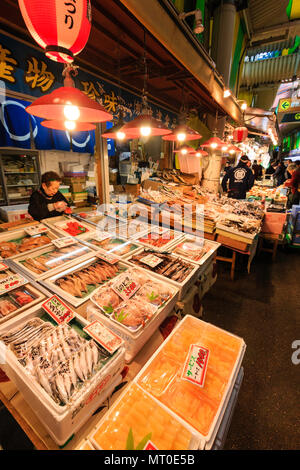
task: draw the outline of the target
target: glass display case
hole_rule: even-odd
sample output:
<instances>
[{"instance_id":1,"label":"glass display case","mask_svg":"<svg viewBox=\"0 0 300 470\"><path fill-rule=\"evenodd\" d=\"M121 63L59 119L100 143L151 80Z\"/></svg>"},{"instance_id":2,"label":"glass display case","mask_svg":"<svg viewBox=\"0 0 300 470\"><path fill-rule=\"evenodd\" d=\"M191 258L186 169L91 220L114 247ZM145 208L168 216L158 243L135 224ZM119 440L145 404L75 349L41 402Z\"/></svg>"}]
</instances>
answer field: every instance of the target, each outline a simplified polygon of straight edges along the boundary
<instances>
[{"instance_id":1,"label":"glass display case","mask_svg":"<svg viewBox=\"0 0 300 470\"><path fill-rule=\"evenodd\" d=\"M1 162L1 177L2 181L0 193L0 205L12 205L20 203L27 203L33 191L37 189L40 185L40 176L39 155L37 151L30 151L0 150Z\"/></svg>"}]
</instances>

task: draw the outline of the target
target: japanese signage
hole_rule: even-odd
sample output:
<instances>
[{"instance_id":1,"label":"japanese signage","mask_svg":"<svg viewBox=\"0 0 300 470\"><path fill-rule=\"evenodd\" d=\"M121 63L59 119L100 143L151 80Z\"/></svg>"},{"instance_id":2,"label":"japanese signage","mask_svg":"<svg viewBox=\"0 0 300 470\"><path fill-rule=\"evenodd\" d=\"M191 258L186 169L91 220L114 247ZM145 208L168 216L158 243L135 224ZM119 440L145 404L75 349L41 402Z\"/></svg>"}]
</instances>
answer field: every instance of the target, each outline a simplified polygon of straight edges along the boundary
<instances>
[{"instance_id":1,"label":"japanese signage","mask_svg":"<svg viewBox=\"0 0 300 470\"><path fill-rule=\"evenodd\" d=\"M27 283L28 282L24 277L19 274L15 273L17 274L12 274L0 280L0 295L1 295L21 286Z\"/></svg>"},{"instance_id":2,"label":"japanese signage","mask_svg":"<svg viewBox=\"0 0 300 470\"><path fill-rule=\"evenodd\" d=\"M120 262L120 258L114 255L107 252L103 249L99 249L95 254L95 256L109 263L110 264L116 264L119 260Z\"/></svg>"},{"instance_id":3,"label":"japanese signage","mask_svg":"<svg viewBox=\"0 0 300 470\"><path fill-rule=\"evenodd\" d=\"M127 300L133 296L138 290L140 287L140 285L131 279L127 276L126 275L124 279L123 275L121 280L117 280L112 287L112 288L123 300Z\"/></svg>"},{"instance_id":4,"label":"japanese signage","mask_svg":"<svg viewBox=\"0 0 300 470\"><path fill-rule=\"evenodd\" d=\"M63 303L61 299L55 295L54 296L48 299L47 300L47 301L42 304L42 306L47 313L54 319L57 324L67 323L71 321L74 317L74 313L67 305Z\"/></svg>"},{"instance_id":5,"label":"japanese signage","mask_svg":"<svg viewBox=\"0 0 300 470\"><path fill-rule=\"evenodd\" d=\"M109 329L102 323L97 320L82 329L87 333L97 342L103 347L112 355L124 342L122 338L121 338Z\"/></svg>"},{"instance_id":6,"label":"japanese signage","mask_svg":"<svg viewBox=\"0 0 300 470\"><path fill-rule=\"evenodd\" d=\"M36 226L32 226L25 228L24 227L24 231L29 235L32 236L39 235L39 234L47 232L49 230L45 225L41 224L40 224Z\"/></svg>"},{"instance_id":7,"label":"japanese signage","mask_svg":"<svg viewBox=\"0 0 300 470\"><path fill-rule=\"evenodd\" d=\"M52 240L52 243L58 248L63 248L72 245L76 243L76 239L75 241L74 238L70 237L63 237L65 238L56 239Z\"/></svg>"},{"instance_id":8,"label":"japanese signage","mask_svg":"<svg viewBox=\"0 0 300 470\"><path fill-rule=\"evenodd\" d=\"M188 353L183 372L181 377L183 380L187 380L200 387L203 387L204 385L208 362L209 356L209 350L203 347L196 345L192 344Z\"/></svg>"},{"instance_id":9,"label":"japanese signage","mask_svg":"<svg viewBox=\"0 0 300 470\"><path fill-rule=\"evenodd\" d=\"M300 113L300 99L294 98L284 98L286 99L282 99L279 101L278 112L294 112L299 111Z\"/></svg>"},{"instance_id":10,"label":"japanese signage","mask_svg":"<svg viewBox=\"0 0 300 470\"><path fill-rule=\"evenodd\" d=\"M163 259L158 257L154 255L148 255L140 259L141 262L145 264L146 264L152 268L154 268L163 262Z\"/></svg>"}]
</instances>

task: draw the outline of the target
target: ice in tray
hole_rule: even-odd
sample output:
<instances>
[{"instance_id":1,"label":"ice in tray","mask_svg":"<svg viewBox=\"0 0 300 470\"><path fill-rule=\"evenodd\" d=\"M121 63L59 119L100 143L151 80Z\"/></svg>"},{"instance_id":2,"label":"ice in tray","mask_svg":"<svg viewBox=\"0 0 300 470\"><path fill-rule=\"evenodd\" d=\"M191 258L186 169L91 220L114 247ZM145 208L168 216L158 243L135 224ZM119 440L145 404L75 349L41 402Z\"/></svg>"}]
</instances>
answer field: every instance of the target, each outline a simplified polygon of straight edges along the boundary
<instances>
[{"instance_id":1,"label":"ice in tray","mask_svg":"<svg viewBox=\"0 0 300 470\"><path fill-rule=\"evenodd\" d=\"M99 448L103 450L142 450L146 449L169 450L188 450L193 436L189 430L151 398L140 389L134 382L123 394L116 405L112 409L108 411L94 434L91 435L92 442Z\"/></svg>"},{"instance_id":2,"label":"ice in tray","mask_svg":"<svg viewBox=\"0 0 300 470\"><path fill-rule=\"evenodd\" d=\"M91 299L101 310L113 320L134 331L142 327L155 315L159 308L169 300L174 294L172 287L151 278L141 271L135 268L130 268L124 273L119 275L116 281L112 281L97 290L93 295Z\"/></svg>"},{"instance_id":3,"label":"ice in tray","mask_svg":"<svg viewBox=\"0 0 300 470\"><path fill-rule=\"evenodd\" d=\"M143 370L138 380L139 385L187 422L203 436L207 436L211 430L218 411L243 347L243 340L198 319L188 316L179 325L175 332L164 344L162 348L158 353ZM206 366L204 366L204 361L198 359L202 349L208 350ZM206 375L201 375L204 371L204 367L206 367ZM201 376L204 381L201 387L200 380ZM202 364L202 368L198 365L197 361Z\"/></svg>"}]
</instances>

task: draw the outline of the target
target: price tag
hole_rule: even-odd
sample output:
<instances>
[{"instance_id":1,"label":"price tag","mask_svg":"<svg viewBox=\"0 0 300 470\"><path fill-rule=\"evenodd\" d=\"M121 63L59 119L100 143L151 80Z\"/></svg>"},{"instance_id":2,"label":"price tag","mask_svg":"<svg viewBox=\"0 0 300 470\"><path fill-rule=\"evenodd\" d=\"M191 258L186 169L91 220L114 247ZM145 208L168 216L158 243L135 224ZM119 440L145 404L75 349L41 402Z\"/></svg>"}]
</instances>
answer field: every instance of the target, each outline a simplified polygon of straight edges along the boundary
<instances>
[{"instance_id":1,"label":"price tag","mask_svg":"<svg viewBox=\"0 0 300 470\"><path fill-rule=\"evenodd\" d=\"M152 255L148 255L140 259L141 262L151 267L152 268L154 268L163 262L163 259L159 258L158 256Z\"/></svg>"},{"instance_id":2,"label":"price tag","mask_svg":"<svg viewBox=\"0 0 300 470\"><path fill-rule=\"evenodd\" d=\"M111 354L113 354L124 342L122 338L121 338L109 329L102 323L98 320L95 321L82 329L88 334Z\"/></svg>"},{"instance_id":3,"label":"price tag","mask_svg":"<svg viewBox=\"0 0 300 470\"><path fill-rule=\"evenodd\" d=\"M25 228L24 227L24 231L29 235L32 236L39 235L39 234L47 232L49 230L46 226L42 224L38 224L38 225Z\"/></svg>"},{"instance_id":4,"label":"price tag","mask_svg":"<svg viewBox=\"0 0 300 470\"><path fill-rule=\"evenodd\" d=\"M65 238L56 239L52 240L52 243L58 248L63 248L72 245L76 243L76 239L75 241L74 238L70 237L63 237Z\"/></svg>"},{"instance_id":5,"label":"price tag","mask_svg":"<svg viewBox=\"0 0 300 470\"><path fill-rule=\"evenodd\" d=\"M22 275L15 273L17 274L11 274L9 275L5 278L0 280L0 295L1 295L10 291L27 283L28 283L28 279L27 281Z\"/></svg>"},{"instance_id":6,"label":"price tag","mask_svg":"<svg viewBox=\"0 0 300 470\"><path fill-rule=\"evenodd\" d=\"M183 372L181 376L182 380L187 380L200 387L203 388L205 380L209 356L209 350L203 347L196 345L192 344L188 353Z\"/></svg>"},{"instance_id":7,"label":"price tag","mask_svg":"<svg viewBox=\"0 0 300 470\"><path fill-rule=\"evenodd\" d=\"M57 324L68 323L74 318L74 313L67 305L63 303L61 299L55 295L43 302L42 306L47 313L55 320Z\"/></svg>"},{"instance_id":8,"label":"price tag","mask_svg":"<svg viewBox=\"0 0 300 470\"><path fill-rule=\"evenodd\" d=\"M120 261L120 258L114 255L107 252L103 249L99 249L95 254L95 256L109 263L110 264L115 264Z\"/></svg>"},{"instance_id":9,"label":"price tag","mask_svg":"<svg viewBox=\"0 0 300 470\"><path fill-rule=\"evenodd\" d=\"M117 280L112 287L113 290L125 301L129 299L137 292L140 287L140 285L131 279L127 276L125 276L125 279L122 275L122 280Z\"/></svg>"},{"instance_id":10,"label":"price tag","mask_svg":"<svg viewBox=\"0 0 300 470\"><path fill-rule=\"evenodd\" d=\"M8 265L7 266L4 262L0 262L0 271L5 270L9 268Z\"/></svg>"},{"instance_id":11,"label":"price tag","mask_svg":"<svg viewBox=\"0 0 300 470\"><path fill-rule=\"evenodd\" d=\"M146 444L143 450L160 450L152 443L153 442L149 440Z\"/></svg>"}]
</instances>

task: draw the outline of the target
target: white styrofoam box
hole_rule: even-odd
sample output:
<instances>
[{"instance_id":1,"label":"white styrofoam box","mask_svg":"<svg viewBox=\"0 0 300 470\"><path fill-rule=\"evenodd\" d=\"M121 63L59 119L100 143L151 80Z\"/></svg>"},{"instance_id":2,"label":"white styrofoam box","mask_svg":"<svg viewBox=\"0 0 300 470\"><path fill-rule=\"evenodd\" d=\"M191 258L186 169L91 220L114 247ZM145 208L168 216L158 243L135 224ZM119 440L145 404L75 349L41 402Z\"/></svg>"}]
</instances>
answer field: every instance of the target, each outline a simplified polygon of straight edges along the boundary
<instances>
[{"instance_id":1,"label":"white styrofoam box","mask_svg":"<svg viewBox=\"0 0 300 470\"><path fill-rule=\"evenodd\" d=\"M56 294L60 297L64 299L76 308L85 302L92 296L96 289L95 289L87 295L81 298L76 297L72 295L65 291L55 284L56 280L69 274L74 273L78 270L86 268L91 264L99 260L100 259L94 256L90 257L83 261L78 264L75 259L72 266L66 269L61 270L54 274L37 281L47 289ZM121 268L127 269L130 266L124 262L120 262L119 264ZM101 285L105 285L106 281Z\"/></svg>"},{"instance_id":2,"label":"white styrofoam box","mask_svg":"<svg viewBox=\"0 0 300 470\"><path fill-rule=\"evenodd\" d=\"M212 325L216 330L222 331L231 336L241 340L241 347L226 387L223 392L223 396L217 412L212 423L210 430L207 436L202 435L200 432L191 426L197 436L198 436L200 443L199 449L211 449L216 438L217 433L225 413L241 367L246 348L246 345L242 338L239 337L214 325ZM168 337L146 363L136 376L133 381L137 383L144 372L164 347L182 326L187 319L194 318L187 314L175 327ZM141 387L146 393L159 403L161 402L142 387ZM180 421L185 422L182 418L175 413L175 414ZM207 323L202 320L196 319L203 324Z\"/></svg>"},{"instance_id":3,"label":"white styrofoam box","mask_svg":"<svg viewBox=\"0 0 300 470\"><path fill-rule=\"evenodd\" d=\"M200 266L190 261L183 260L184 262L188 262L193 268L191 272L185 279L183 282L179 282L175 281L148 269L136 264L136 263L131 262L131 255L126 258L126 260L131 266L135 266L149 273L154 277L163 281L171 284L175 286L179 289L179 299L177 300L182 300L192 285L198 280L200 271ZM168 256L171 256L175 260L182 257L179 257L172 254ZM143 252L143 248L135 253L135 255ZM156 254L153 252L154 256Z\"/></svg>"},{"instance_id":4,"label":"white styrofoam box","mask_svg":"<svg viewBox=\"0 0 300 470\"><path fill-rule=\"evenodd\" d=\"M183 239L173 244L172 248L175 254L180 257L188 261L192 261L193 263L201 265L203 267L207 266L211 261L221 244L217 242L204 239L190 235L185 235ZM185 243L194 242L198 243L203 244L207 250L208 250L204 256L202 256L200 260L196 260L188 257L188 255L185 256L179 252L178 255L175 251L178 245Z\"/></svg>"},{"instance_id":5,"label":"white styrofoam box","mask_svg":"<svg viewBox=\"0 0 300 470\"><path fill-rule=\"evenodd\" d=\"M0 211L1 219L7 222L10 222L19 220L23 218L27 215L28 215L28 208L29 204L18 204L20 205L4 206L0 207Z\"/></svg>"},{"instance_id":6,"label":"white styrofoam box","mask_svg":"<svg viewBox=\"0 0 300 470\"><path fill-rule=\"evenodd\" d=\"M98 443L94 438L95 434L101 426L112 419L115 412L120 403L126 401L127 394L131 387L130 384L122 393L115 402L112 406L107 412L100 420L92 431L89 435L89 440L94 448L98 450L103 450ZM189 446L187 450L198 450L202 447L198 437L195 433L193 429L186 423L179 419L172 411L167 408L162 404L153 399L153 398L137 385L137 388L141 390L160 410L164 411L175 420L181 424L191 435ZM168 449L158 449L161 450L170 450Z\"/></svg>"},{"instance_id":7,"label":"white styrofoam box","mask_svg":"<svg viewBox=\"0 0 300 470\"><path fill-rule=\"evenodd\" d=\"M27 233L26 233L24 227L22 230L21 228L16 230L0 233L0 244L1 246L1 242L14 242L14 240L17 240L23 237L28 237ZM42 234L45 235L51 239L51 241L53 240L58 238L58 235L53 231L49 228L49 229L46 233ZM16 254L5 259L9 259L13 260L16 257L20 255L20 252L17 252ZM22 252L27 254L32 252L36 250L36 246L35 248ZM51 246L51 242L42 246L44 247L43 248Z\"/></svg>"},{"instance_id":8,"label":"white styrofoam box","mask_svg":"<svg viewBox=\"0 0 300 470\"><path fill-rule=\"evenodd\" d=\"M55 233L60 237L67 237L71 235L62 228L65 227L68 222L77 222L75 218L64 215L61 215L63 216L60 216L44 219L41 222L45 224L47 226ZM90 225L86 223L81 221L79 222L77 221L81 226L85 227L87 231L91 231L91 229ZM84 234L80 234L75 237L79 238ZM86 233L88 232L83 232Z\"/></svg>"},{"instance_id":9,"label":"white styrofoam box","mask_svg":"<svg viewBox=\"0 0 300 470\"><path fill-rule=\"evenodd\" d=\"M51 436L58 445L62 446L90 417L95 411L111 394L116 386L121 382L122 378L121 373L125 364L125 348L121 347L111 359L109 363L97 372L86 384L70 404L63 406L58 405L36 381L31 378L10 349L6 347L6 363L0 365L5 373L14 383L39 419L46 428ZM0 335L8 331L11 331L31 319L42 316L44 312L40 304L25 312L18 317L15 322L12 320L0 327ZM81 323L83 327L88 325L88 322L77 314L75 314L77 320Z\"/></svg>"},{"instance_id":10,"label":"white styrofoam box","mask_svg":"<svg viewBox=\"0 0 300 470\"><path fill-rule=\"evenodd\" d=\"M211 260L210 263L205 263L205 268L201 273L197 285L198 283L198 295L201 300L204 296L211 288L215 283L217 279L217 274L214 273L214 260Z\"/></svg>"},{"instance_id":11,"label":"white styrofoam box","mask_svg":"<svg viewBox=\"0 0 300 470\"><path fill-rule=\"evenodd\" d=\"M123 245L119 245L115 248L108 251L108 253L112 253L118 256L122 259L126 259L128 256L133 254L137 252L141 248L141 244L138 243L133 240L128 240L118 236L114 237L114 236L110 237L108 233L107 235L108 235L105 239L111 238L121 240L123 241ZM90 247L95 251L99 251L100 248L104 249L104 248L90 241L93 237L93 236L97 237L97 232L94 232L91 236L88 232L84 238L83 236L80 238L80 242ZM130 244L131 244L137 247L128 252L121 255L119 255L119 250Z\"/></svg>"},{"instance_id":12,"label":"white styrofoam box","mask_svg":"<svg viewBox=\"0 0 300 470\"><path fill-rule=\"evenodd\" d=\"M58 251L59 249L52 244L45 247L47 248L42 247L30 252L30 254L25 253L14 257L12 261L13 266L19 271L25 274L29 278L37 281L43 279L68 267L90 258L93 254L93 250L85 244L81 243L73 237L74 245L71 245L74 250L73 255L77 256L69 261L65 260L62 265L56 267L50 268L45 272L41 274L38 274L26 267L22 262L26 260L34 259L42 255L51 251ZM88 248L88 252L81 253L84 247ZM62 252L61 257L63 258L67 256Z\"/></svg>"},{"instance_id":13,"label":"white styrofoam box","mask_svg":"<svg viewBox=\"0 0 300 470\"><path fill-rule=\"evenodd\" d=\"M99 307L89 304L87 308L87 317L89 321L99 320L102 322L125 341L125 346L126 350L125 359L126 363L130 363L152 335L158 329L161 324L173 310L178 298L178 289L169 284L168 287L174 289L174 296L170 299L156 312L148 323L146 323L145 327L136 331L133 331L121 324L111 319L103 313ZM100 286L99 290L101 290Z\"/></svg>"}]
</instances>

